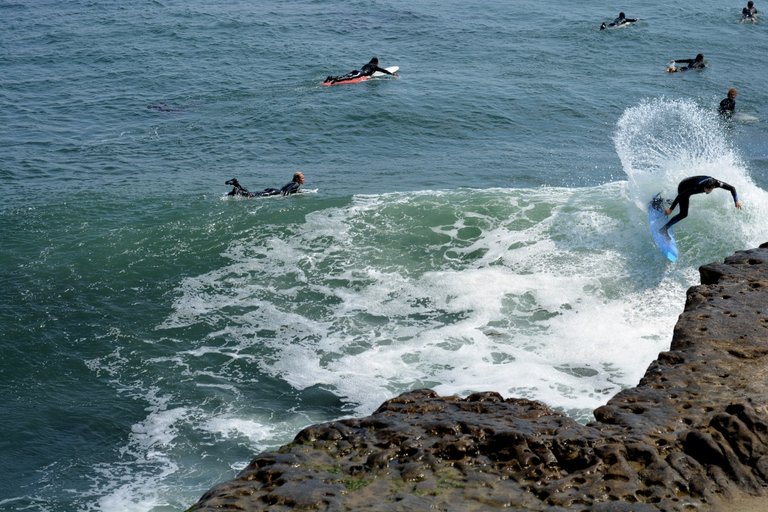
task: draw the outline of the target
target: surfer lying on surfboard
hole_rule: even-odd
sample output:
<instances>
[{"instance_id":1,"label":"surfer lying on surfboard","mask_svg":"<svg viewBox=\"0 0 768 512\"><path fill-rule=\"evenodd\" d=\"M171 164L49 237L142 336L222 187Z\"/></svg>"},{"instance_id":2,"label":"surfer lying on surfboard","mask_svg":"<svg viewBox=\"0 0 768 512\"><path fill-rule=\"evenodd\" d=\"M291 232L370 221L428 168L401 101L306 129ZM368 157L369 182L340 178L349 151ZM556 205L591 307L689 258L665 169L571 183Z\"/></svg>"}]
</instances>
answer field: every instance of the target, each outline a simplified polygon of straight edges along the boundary
<instances>
[{"instance_id":1,"label":"surfer lying on surfboard","mask_svg":"<svg viewBox=\"0 0 768 512\"><path fill-rule=\"evenodd\" d=\"M736 190L733 186L709 176L695 176L684 179L678 184L678 194L670 206L670 207L664 210L665 215L669 216L678 204L680 208L679 213L671 219L663 226L659 230L663 235L668 236L667 232L672 226L688 216L689 200L691 195L703 193L709 194L716 188L722 188L730 191L737 209L742 209L742 203L738 198Z\"/></svg>"},{"instance_id":2,"label":"surfer lying on surfboard","mask_svg":"<svg viewBox=\"0 0 768 512\"><path fill-rule=\"evenodd\" d=\"M285 195L284 196L300 192L300 186L304 183L305 179L302 172L296 172L293 177L292 181L284 186L280 189L272 188L267 188L261 191L255 192L249 192L246 188L241 186L237 179L233 178L225 182L225 184L233 186L233 189L226 195L231 196L254 197L281 195Z\"/></svg>"},{"instance_id":3,"label":"surfer lying on surfboard","mask_svg":"<svg viewBox=\"0 0 768 512\"><path fill-rule=\"evenodd\" d=\"M676 59L671 61L667 66L666 71L670 73L676 72L680 72L694 69L697 70L703 70L706 66L706 62L702 53L696 55L695 59ZM680 67L676 64L687 64L687 67Z\"/></svg>"},{"instance_id":4,"label":"surfer lying on surfboard","mask_svg":"<svg viewBox=\"0 0 768 512\"><path fill-rule=\"evenodd\" d=\"M637 19L631 18L626 18L624 12L620 12L618 17L611 23L607 24L604 22L600 25L600 30L605 30L606 28L610 28L617 27L632 23L637 22Z\"/></svg>"},{"instance_id":5,"label":"surfer lying on surfboard","mask_svg":"<svg viewBox=\"0 0 768 512\"><path fill-rule=\"evenodd\" d=\"M379 61L377 57L374 57L359 70L353 70L345 75L337 76L329 76L325 79L324 84L334 84L348 82L360 81L361 78L366 77L366 78L371 76L378 71L378 72L394 76L396 74L378 66Z\"/></svg>"}]
</instances>

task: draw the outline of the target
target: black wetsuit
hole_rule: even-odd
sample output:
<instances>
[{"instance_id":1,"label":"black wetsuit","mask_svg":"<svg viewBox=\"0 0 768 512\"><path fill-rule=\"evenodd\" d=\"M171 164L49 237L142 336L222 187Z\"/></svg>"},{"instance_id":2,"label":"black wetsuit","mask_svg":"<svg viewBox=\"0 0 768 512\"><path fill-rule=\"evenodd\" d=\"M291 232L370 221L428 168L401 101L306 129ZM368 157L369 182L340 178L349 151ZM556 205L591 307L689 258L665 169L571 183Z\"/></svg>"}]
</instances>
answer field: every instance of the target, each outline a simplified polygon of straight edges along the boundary
<instances>
[{"instance_id":1,"label":"black wetsuit","mask_svg":"<svg viewBox=\"0 0 768 512\"><path fill-rule=\"evenodd\" d=\"M602 23L600 29L603 30L609 27L615 27L623 25L629 23L633 23L637 21L637 19L633 19L624 17L617 17L612 23L608 24Z\"/></svg>"},{"instance_id":2,"label":"black wetsuit","mask_svg":"<svg viewBox=\"0 0 768 512\"><path fill-rule=\"evenodd\" d=\"M732 186L709 176L695 176L687 178L679 183L677 196L669 207L672 211L678 204L680 208L679 213L667 222L661 229L662 233L678 222L686 218L688 213L690 195L704 193L706 188L722 188L730 191L735 204L738 200L736 189Z\"/></svg>"},{"instance_id":3,"label":"black wetsuit","mask_svg":"<svg viewBox=\"0 0 768 512\"><path fill-rule=\"evenodd\" d=\"M293 181L284 186L280 189L272 188L267 188L261 191L255 192L251 192L241 186L238 182L233 183L233 189L227 194L230 196L256 197L269 196L282 195L286 196L291 194L298 193L301 185L300 183Z\"/></svg>"},{"instance_id":4,"label":"black wetsuit","mask_svg":"<svg viewBox=\"0 0 768 512\"><path fill-rule=\"evenodd\" d=\"M721 101L719 105L719 114L724 117L731 117L735 110L736 103L734 98L727 97Z\"/></svg>"},{"instance_id":5,"label":"black wetsuit","mask_svg":"<svg viewBox=\"0 0 768 512\"><path fill-rule=\"evenodd\" d=\"M745 7L742 10L742 19L753 19L755 15L757 12L756 8L752 7L753 8Z\"/></svg>"},{"instance_id":6,"label":"black wetsuit","mask_svg":"<svg viewBox=\"0 0 768 512\"><path fill-rule=\"evenodd\" d=\"M705 69L706 65L703 59L698 61L695 59L678 59L674 60L674 64L687 64L687 67L679 69L682 71L693 69Z\"/></svg>"},{"instance_id":7,"label":"black wetsuit","mask_svg":"<svg viewBox=\"0 0 768 512\"><path fill-rule=\"evenodd\" d=\"M367 76L371 76L377 71L387 74L392 75L392 73L385 69L380 67L372 62L369 62L362 67L360 71L360 75Z\"/></svg>"},{"instance_id":8,"label":"black wetsuit","mask_svg":"<svg viewBox=\"0 0 768 512\"><path fill-rule=\"evenodd\" d=\"M326 84L328 82L335 83L358 78L364 76L372 76L377 71L381 72L385 74L393 75L394 74L385 69L378 66L377 64L377 60L372 59L359 70L354 70L342 76L328 76L325 80Z\"/></svg>"}]
</instances>

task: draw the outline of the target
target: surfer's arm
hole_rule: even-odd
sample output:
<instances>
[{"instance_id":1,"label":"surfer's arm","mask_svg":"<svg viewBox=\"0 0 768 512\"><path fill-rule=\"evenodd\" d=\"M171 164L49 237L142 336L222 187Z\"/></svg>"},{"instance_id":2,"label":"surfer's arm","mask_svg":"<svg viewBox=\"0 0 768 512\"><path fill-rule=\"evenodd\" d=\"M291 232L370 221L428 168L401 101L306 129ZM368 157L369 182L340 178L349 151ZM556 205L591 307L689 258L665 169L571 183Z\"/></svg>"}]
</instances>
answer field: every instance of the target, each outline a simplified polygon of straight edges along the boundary
<instances>
[{"instance_id":1,"label":"surfer's arm","mask_svg":"<svg viewBox=\"0 0 768 512\"><path fill-rule=\"evenodd\" d=\"M678 195L667 209L664 210L664 214L668 216L668 214L669 216L678 204L679 202L680 196Z\"/></svg>"},{"instance_id":2,"label":"surfer's arm","mask_svg":"<svg viewBox=\"0 0 768 512\"><path fill-rule=\"evenodd\" d=\"M393 75L394 77L394 73L391 72L386 69L377 66L374 71L378 71L389 75Z\"/></svg>"},{"instance_id":3,"label":"surfer's arm","mask_svg":"<svg viewBox=\"0 0 768 512\"><path fill-rule=\"evenodd\" d=\"M673 62L677 64L692 64L694 61L694 59L674 59Z\"/></svg>"},{"instance_id":4,"label":"surfer's arm","mask_svg":"<svg viewBox=\"0 0 768 512\"><path fill-rule=\"evenodd\" d=\"M736 208L741 209L742 204L738 197L735 187L729 184L720 181L720 188L727 190L731 193Z\"/></svg>"}]
</instances>

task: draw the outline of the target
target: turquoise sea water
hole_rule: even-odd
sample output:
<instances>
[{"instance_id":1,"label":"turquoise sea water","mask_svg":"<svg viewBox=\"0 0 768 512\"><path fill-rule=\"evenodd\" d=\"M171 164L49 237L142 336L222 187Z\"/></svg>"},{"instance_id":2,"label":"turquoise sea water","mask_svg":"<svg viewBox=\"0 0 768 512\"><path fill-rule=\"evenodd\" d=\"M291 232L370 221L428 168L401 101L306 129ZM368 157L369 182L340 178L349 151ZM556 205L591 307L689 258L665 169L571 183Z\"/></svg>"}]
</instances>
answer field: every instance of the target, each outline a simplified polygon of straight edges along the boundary
<instances>
[{"instance_id":1,"label":"turquoise sea water","mask_svg":"<svg viewBox=\"0 0 768 512\"><path fill-rule=\"evenodd\" d=\"M698 266L768 240L768 93L765 88L768 22L738 24L741 2L702 1L691 16L687 6L653 0L639 7L608 7L594 0L560 7L524 0L514 2L313 0L282 2L83 1L0 2L0 193L0 392L0 468L0 511L167 511L188 508L207 488L236 474L258 451L286 443L307 424L372 412L383 400L410 389L429 386L444 394L489 390L543 401L584 423L613 393L637 383L651 360L668 345L688 287L698 283ZM693 198L691 216L676 228L681 260L669 265L655 248L645 225L644 202L659 190L673 196L677 181L691 174L711 174L736 186L746 206L739 213L724 190ZM249 189L283 185L297 168L306 173L305 195L252 200L227 200L224 181L235 176ZM358 68L376 54L384 66L400 65L401 77L330 88L319 85L324 77ZM702 52L710 64L703 72L664 74L667 61ZM737 120L724 124L714 111L731 86L739 88ZM622 11L642 20L632 27L600 32L597 27Z\"/></svg>"}]
</instances>

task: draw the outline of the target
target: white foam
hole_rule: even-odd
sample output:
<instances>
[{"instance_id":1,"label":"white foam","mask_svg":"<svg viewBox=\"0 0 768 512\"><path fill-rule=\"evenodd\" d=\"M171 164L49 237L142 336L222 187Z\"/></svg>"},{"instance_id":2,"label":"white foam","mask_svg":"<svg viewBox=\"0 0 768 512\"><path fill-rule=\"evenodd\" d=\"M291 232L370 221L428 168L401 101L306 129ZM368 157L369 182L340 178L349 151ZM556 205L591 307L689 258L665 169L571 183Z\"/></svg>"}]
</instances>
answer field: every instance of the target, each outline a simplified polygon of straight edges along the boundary
<instances>
[{"instance_id":1,"label":"white foam","mask_svg":"<svg viewBox=\"0 0 768 512\"><path fill-rule=\"evenodd\" d=\"M244 436L259 450L265 448L264 440L271 438L275 432L275 428L262 422L251 419L235 417L224 417L219 416L207 419L201 427L206 430L224 438Z\"/></svg>"},{"instance_id":2,"label":"white foam","mask_svg":"<svg viewBox=\"0 0 768 512\"><path fill-rule=\"evenodd\" d=\"M685 273L633 277L639 267L632 246L645 243L644 225L627 226L624 211L625 184L617 183L589 190L553 189L369 196L357 198L350 206L313 212L289 237L275 238L260 246L247 240L234 242L227 253L232 264L184 282L175 312L160 328L204 323L207 316L228 316L231 325L208 336L233 340L236 351L259 346L270 353L258 369L299 389L318 386L357 406L357 413L370 412L384 400L407 389L428 386L446 394L495 389L513 396L528 396L562 408L595 408L623 386L635 384L650 361L666 345L689 282ZM419 218L434 209L451 221L421 225ZM656 305L659 283L673 289L673 298ZM393 246L411 238L413 246Z\"/></svg>"}]
</instances>

